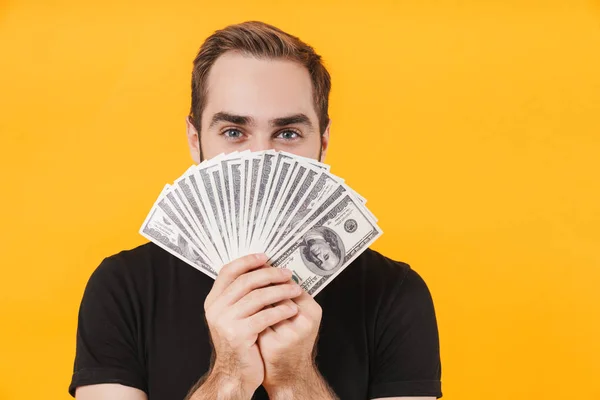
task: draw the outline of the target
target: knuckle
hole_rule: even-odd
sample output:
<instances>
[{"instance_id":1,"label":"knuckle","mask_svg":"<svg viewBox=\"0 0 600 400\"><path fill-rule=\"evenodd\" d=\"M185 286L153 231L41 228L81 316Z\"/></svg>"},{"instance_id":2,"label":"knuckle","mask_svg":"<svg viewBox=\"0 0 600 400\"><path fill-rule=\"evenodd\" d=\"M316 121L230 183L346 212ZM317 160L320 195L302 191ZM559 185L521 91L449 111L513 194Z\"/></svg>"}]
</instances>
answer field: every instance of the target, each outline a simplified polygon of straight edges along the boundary
<instances>
[{"instance_id":1,"label":"knuckle","mask_svg":"<svg viewBox=\"0 0 600 400\"><path fill-rule=\"evenodd\" d=\"M289 299L293 297L294 297L294 292L290 285L286 285L280 289L280 291L279 296L283 299Z\"/></svg>"},{"instance_id":2,"label":"knuckle","mask_svg":"<svg viewBox=\"0 0 600 400\"><path fill-rule=\"evenodd\" d=\"M235 342L235 340L237 336L237 330L233 327L231 326L221 327L220 333L225 340L230 343Z\"/></svg>"},{"instance_id":3,"label":"knuckle","mask_svg":"<svg viewBox=\"0 0 600 400\"><path fill-rule=\"evenodd\" d=\"M302 335L306 335L305 334L313 331L318 328L318 324L310 317L305 316L307 315L301 315L298 321L298 331L302 333Z\"/></svg>"},{"instance_id":4,"label":"knuckle","mask_svg":"<svg viewBox=\"0 0 600 400\"><path fill-rule=\"evenodd\" d=\"M261 285L265 285L273 281L271 268L262 268L258 270L253 273L256 282Z\"/></svg>"},{"instance_id":5,"label":"knuckle","mask_svg":"<svg viewBox=\"0 0 600 400\"><path fill-rule=\"evenodd\" d=\"M286 305L281 305L274 308L273 309L272 318L274 322L278 322L286 318L287 318L293 313L291 307L290 307Z\"/></svg>"},{"instance_id":6,"label":"knuckle","mask_svg":"<svg viewBox=\"0 0 600 400\"><path fill-rule=\"evenodd\" d=\"M307 314L316 319L320 319L322 315L322 308L318 303L314 302L310 303L306 303L304 307L307 312Z\"/></svg>"},{"instance_id":7,"label":"knuckle","mask_svg":"<svg viewBox=\"0 0 600 400\"><path fill-rule=\"evenodd\" d=\"M271 311L272 318L277 319L284 317L290 311L288 306L280 304L270 309Z\"/></svg>"},{"instance_id":8,"label":"knuckle","mask_svg":"<svg viewBox=\"0 0 600 400\"><path fill-rule=\"evenodd\" d=\"M272 318L279 320L286 317L291 314L292 310L290 306L281 304L271 308L272 312Z\"/></svg>"},{"instance_id":9,"label":"knuckle","mask_svg":"<svg viewBox=\"0 0 600 400\"><path fill-rule=\"evenodd\" d=\"M263 329L261 328L266 325L267 325L268 319L268 313L260 313L255 315L255 317L248 320L248 327L251 332L256 332Z\"/></svg>"},{"instance_id":10,"label":"knuckle","mask_svg":"<svg viewBox=\"0 0 600 400\"><path fill-rule=\"evenodd\" d=\"M236 278L237 283L244 288L246 288L251 285L251 278L249 274L243 274Z\"/></svg>"},{"instance_id":11,"label":"knuckle","mask_svg":"<svg viewBox=\"0 0 600 400\"><path fill-rule=\"evenodd\" d=\"M278 286L274 286L267 288L269 289L266 296L264 297L268 297L269 302L273 303L281 299L284 299L288 297L288 289L284 286L286 285L276 285Z\"/></svg>"},{"instance_id":12,"label":"knuckle","mask_svg":"<svg viewBox=\"0 0 600 400\"><path fill-rule=\"evenodd\" d=\"M275 307L277 318L282 319L294 314L295 313L295 309L290 305L286 304L281 304L276 307Z\"/></svg>"},{"instance_id":13,"label":"knuckle","mask_svg":"<svg viewBox=\"0 0 600 400\"><path fill-rule=\"evenodd\" d=\"M315 307L314 312L315 316L319 318L319 320L322 316L323 311L321 306L317 303Z\"/></svg>"},{"instance_id":14,"label":"knuckle","mask_svg":"<svg viewBox=\"0 0 600 400\"><path fill-rule=\"evenodd\" d=\"M210 309L206 309L208 310L205 310L205 317L208 323L211 324L214 322L214 314Z\"/></svg>"},{"instance_id":15,"label":"knuckle","mask_svg":"<svg viewBox=\"0 0 600 400\"><path fill-rule=\"evenodd\" d=\"M225 326L223 323L223 319L218 315L214 315L213 313L209 322L207 318L207 320L209 324L213 327L217 329L217 330L220 334L224 332L225 328Z\"/></svg>"},{"instance_id":16,"label":"knuckle","mask_svg":"<svg viewBox=\"0 0 600 400\"><path fill-rule=\"evenodd\" d=\"M274 271L274 268L266 268L260 271L261 275L260 279L262 284L267 285L272 283L276 283L278 280L278 276L277 271Z\"/></svg>"},{"instance_id":17,"label":"knuckle","mask_svg":"<svg viewBox=\"0 0 600 400\"><path fill-rule=\"evenodd\" d=\"M256 304L256 303L261 301L263 297L263 293L264 289L258 289L250 292L244 297L244 299L247 303L252 304Z\"/></svg>"},{"instance_id":18,"label":"knuckle","mask_svg":"<svg viewBox=\"0 0 600 400\"><path fill-rule=\"evenodd\" d=\"M221 280L225 280L229 279L232 274L232 268L233 268L231 263L227 264L225 264L220 270L217 276L217 281L220 277Z\"/></svg>"},{"instance_id":19,"label":"knuckle","mask_svg":"<svg viewBox=\"0 0 600 400\"><path fill-rule=\"evenodd\" d=\"M271 272L266 268L261 268L254 271L253 272L253 277L256 283L261 285L265 285L269 283L271 280L269 272Z\"/></svg>"},{"instance_id":20,"label":"knuckle","mask_svg":"<svg viewBox=\"0 0 600 400\"><path fill-rule=\"evenodd\" d=\"M283 288L282 289L288 297L293 297L297 295L298 295L298 290L296 285L294 284L286 284L281 286L283 286Z\"/></svg>"},{"instance_id":21,"label":"knuckle","mask_svg":"<svg viewBox=\"0 0 600 400\"><path fill-rule=\"evenodd\" d=\"M260 265L259 261L260 259L257 255L253 254L249 254L249 255L244 256L236 260L239 263L240 267L244 267L255 266Z\"/></svg>"},{"instance_id":22,"label":"knuckle","mask_svg":"<svg viewBox=\"0 0 600 400\"><path fill-rule=\"evenodd\" d=\"M258 289L252 291L249 295L251 301L257 303L264 305L272 304L273 300L276 296L276 292L277 288L275 287L267 287Z\"/></svg>"},{"instance_id":23,"label":"knuckle","mask_svg":"<svg viewBox=\"0 0 600 400\"><path fill-rule=\"evenodd\" d=\"M255 254L249 254L245 256L240 259L245 263L256 263L258 260L258 256Z\"/></svg>"},{"instance_id":24,"label":"knuckle","mask_svg":"<svg viewBox=\"0 0 600 400\"><path fill-rule=\"evenodd\" d=\"M274 267L271 267L265 270L269 273L269 278L274 279L281 279L281 278L283 275L282 270L279 269Z\"/></svg>"}]
</instances>

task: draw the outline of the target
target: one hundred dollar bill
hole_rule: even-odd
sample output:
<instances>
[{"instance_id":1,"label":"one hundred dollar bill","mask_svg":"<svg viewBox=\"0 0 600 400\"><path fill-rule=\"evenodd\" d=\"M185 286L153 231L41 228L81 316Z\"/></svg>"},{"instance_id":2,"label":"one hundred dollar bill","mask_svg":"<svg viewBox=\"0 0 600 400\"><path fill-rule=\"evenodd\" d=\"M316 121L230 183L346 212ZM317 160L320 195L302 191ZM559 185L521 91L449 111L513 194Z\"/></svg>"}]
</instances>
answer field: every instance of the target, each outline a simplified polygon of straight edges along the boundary
<instances>
[{"instance_id":1,"label":"one hundred dollar bill","mask_svg":"<svg viewBox=\"0 0 600 400\"><path fill-rule=\"evenodd\" d=\"M275 267L290 269L293 273L293 279L306 291L314 297L330 282L340 273L361 253L382 234L381 230L366 211L361 201L348 192L323 212L313 223L298 234L291 244L270 259L270 264Z\"/></svg>"}]
</instances>

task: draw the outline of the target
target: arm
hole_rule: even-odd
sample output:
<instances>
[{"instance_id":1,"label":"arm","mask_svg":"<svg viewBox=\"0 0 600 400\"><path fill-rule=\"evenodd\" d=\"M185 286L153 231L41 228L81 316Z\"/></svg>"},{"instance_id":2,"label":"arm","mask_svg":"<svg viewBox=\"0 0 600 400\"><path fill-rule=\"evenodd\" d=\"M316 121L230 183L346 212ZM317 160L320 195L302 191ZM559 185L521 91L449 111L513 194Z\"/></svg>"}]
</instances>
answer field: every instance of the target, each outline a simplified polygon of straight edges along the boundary
<instances>
[{"instance_id":1,"label":"arm","mask_svg":"<svg viewBox=\"0 0 600 400\"><path fill-rule=\"evenodd\" d=\"M276 400L302 400L309 399L332 400L338 400L338 398L322 376L314 364L306 373L299 372L296 377L288 379L289 385L276 388L269 389L269 398Z\"/></svg>"},{"instance_id":2,"label":"arm","mask_svg":"<svg viewBox=\"0 0 600 400\"><path fill-rule=\"evenodd\" d=\"M78 387L75 395L77 400L147 400L146 394L141 390L118 384L97 384L95 385L91 385Z\"/></svg>"},{"instance_id":3,"label":"arm","mask_svg":"<svg viewBox=\"0 0 600 400\"><path fill-rule=\"evenodd\" d=\"M76 352L73 377L69 389L70 394L85 399L107 399L118 398L128 399L133 395L135 400L146 390L145 372L137 338L138 326L136 322L140 311L136 301L138 290L130 270L120 257L114 256L105 259L92 275L87 284L79 310L76 343Z\"/></svg>"},{"instance_id":4,"label":"arm","mask_svg":"<svg viewBox=\"0 0 600 400\"><path fill-rule=\"evenodd\" d=\"M381 294L378 300L375 328L375 351L369 395L370 399L405 398L430 398L441 397L441 368L438 332L434 308L430 293L425 283L418 274L407 266L399 269L396 265L388 277L388 282L381 282L377 284ZM395 279L390 279L395 275L399 277Z\"/></svg>"},{"instance_id":5,"label":"arm","mask_svg":"<svg viewBox=\"0 0 600 400\"><path fill-rule=\"evenodd\" d=\"M241 388L242 384L241 380L236 380L214 371L214 368L192 388L185 400L223 399L231 400L244 399L248 399L251 394L244 393Z\"/></svg>"}]
</instances>

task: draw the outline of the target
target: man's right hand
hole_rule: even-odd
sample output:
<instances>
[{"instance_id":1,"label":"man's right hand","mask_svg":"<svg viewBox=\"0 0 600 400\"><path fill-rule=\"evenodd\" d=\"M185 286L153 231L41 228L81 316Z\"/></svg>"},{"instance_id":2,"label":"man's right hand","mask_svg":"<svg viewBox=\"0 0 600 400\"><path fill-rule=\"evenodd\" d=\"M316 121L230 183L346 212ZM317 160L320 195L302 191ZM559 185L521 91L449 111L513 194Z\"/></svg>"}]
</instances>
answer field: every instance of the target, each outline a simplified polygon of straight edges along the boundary
<instances>
[{"instance_id":1,"label":"man's right hand","mask_svg":"<svg viewBox=\"0 0 600 400\"><path fill-rule=\"evenodd\" d=\"M267 328L279 322L292 317L299 311L294 302L284 301L301 295L301 289L290 281L292 271L266 266L267 257L263 254L253 254L235 260L223 267L205 301L205 313L213 344L215 360L209 375L202 385L191 398L196 398L206 385L214 386L225 395L236 393L235 398L244 398L249 399L264 379L264 364L257 345L258 335Z\"/></svg>"}]
</instances>

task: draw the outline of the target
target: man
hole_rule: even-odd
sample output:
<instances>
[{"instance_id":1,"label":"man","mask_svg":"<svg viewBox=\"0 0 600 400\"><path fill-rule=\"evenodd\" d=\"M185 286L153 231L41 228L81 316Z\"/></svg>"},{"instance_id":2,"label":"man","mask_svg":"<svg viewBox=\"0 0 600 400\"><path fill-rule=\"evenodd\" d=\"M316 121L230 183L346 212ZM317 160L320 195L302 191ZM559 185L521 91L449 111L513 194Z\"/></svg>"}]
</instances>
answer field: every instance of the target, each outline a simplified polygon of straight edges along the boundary
<instances>
[{"instance_id":1,"label":"man","mask_svg":"<svg viewBox=\"0 0 600 400\"><path fill-rule=\"evenodd\" d=\"M425 283L408 265L390 260L368 249L314 299L303 291L288 271L267 266L264 254L248 255L225 265L215 281L151 243L106 258L89 279L80 308L75 369L69 392L81 400L110 399L136 400L223 399L430 399L441 396L438 334L433 304ZM193 63L191 113L187 120L188 142L195 162L231 151L276 149L322 160L328 148L330 128L327 106L331 80L318 55L302 41L264 23L250 22L224 28L207 39Z\"/></svg>"}]
</instances>

